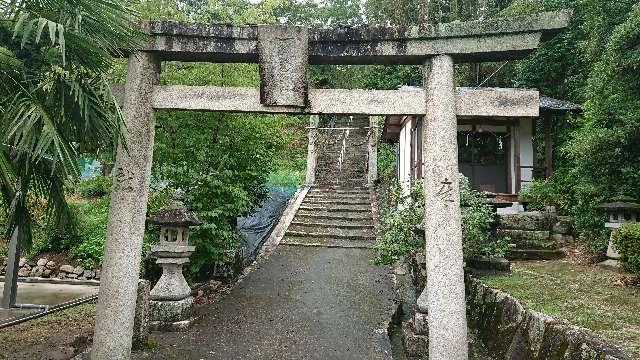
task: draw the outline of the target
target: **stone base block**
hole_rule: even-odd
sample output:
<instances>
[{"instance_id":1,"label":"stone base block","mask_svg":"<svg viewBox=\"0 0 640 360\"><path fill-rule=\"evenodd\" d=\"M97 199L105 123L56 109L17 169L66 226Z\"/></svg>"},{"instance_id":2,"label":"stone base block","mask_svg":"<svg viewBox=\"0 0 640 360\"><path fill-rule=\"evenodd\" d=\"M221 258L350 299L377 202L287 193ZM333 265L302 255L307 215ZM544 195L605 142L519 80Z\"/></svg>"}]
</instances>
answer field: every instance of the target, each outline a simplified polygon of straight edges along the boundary
<instances>
[{"instance_id":1,"label":"stone base block","mask_svg":"<svg viewBox=\"0 0 640 360\"><path fill-rule=\"evenodd\" d=\"M605 261L600 263L599 262L599 266L615 270L620 270L622 267L622 265L620 261L615 259L609 259Z\"/></svg>"},{"instance_id":2,"label":"stone base block","mask_svg":"<svg viewBox=\"0 0 640 360\"><path fill-rule=\"evenodd\" d=\"M166 301L150 300L150 319L153 323L157 322L168 323L174 323L184 321L190 318L192 310L194 299L191 295L185 299L174 301Z\"/></svg>"},{"instance_id":3,"label":"stone base block","mask_svg":"<svg viewBox=\"0 0 640 360\"><path fill-rule=\"evenodd\" d=\"M428 336L429 331L428 320L428 315L423 313L417 312L416 313L413 320L413 329L416 335L421 335Z\"/></svg>"},{"instance_id":4,"label":"stone base block","mask_svg":"<svg viewBox=\"0 0 640 360\"><path fill-rule=\"evenodd\" d=\"M404 341L404 345L405 353L408 358L426 358L429 353L429 343L428 336L415 334L412 324L408 322L404 322L402 328Z\"/></svg>"}]
</instances>

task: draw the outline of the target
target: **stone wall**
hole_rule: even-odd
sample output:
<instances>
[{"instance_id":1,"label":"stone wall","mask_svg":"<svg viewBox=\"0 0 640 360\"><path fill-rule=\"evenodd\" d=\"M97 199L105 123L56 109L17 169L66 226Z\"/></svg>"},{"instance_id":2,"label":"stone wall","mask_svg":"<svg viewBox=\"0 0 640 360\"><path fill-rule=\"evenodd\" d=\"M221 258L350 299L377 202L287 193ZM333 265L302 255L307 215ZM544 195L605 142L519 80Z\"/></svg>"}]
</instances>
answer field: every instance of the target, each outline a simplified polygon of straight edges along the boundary
<instances>
[{"instance_id":1,"label":"stone wall","mask_svg":"<svg viewBox=\"0 0 640 360\"><path fill-rule=\"evenodd\" d=\"M87 280L100 280L100 269L85 269L81 266L75 266L67 264L57 264L53 261L43 258L37 260L29 260L24 258L20 258L18 276L20 277L47 278ZM6 270L7 260L6 258L1 260L0 275L4 275Z\"/></svg>"},{"instance_id":2,"label":"stone wall","mask_svg":"<svg viewBox=\"0 0 640 360\"><path fill-rule=\"evenodd\" d=\"M542 360L568 359L585 360L624 360L632 358L618 348L606 343L590 332L572 325L563 320L558 319L530 310L525 310L518 300L503 292L488 287L479 280L471 277L466 277L467 316L470 327L478 332L478 336L495 359Z\"/></svg>"},{"instance_id":3,"label":"stone wall","mask_svg":"<svg viewBox=\"0 0 640 360\"><path fill-rule=\"evenodd\" d=\"M320 120L319 127L324 129L318 130L317 149L316 184L321 185L352 186L363 186L367 185L368 157L369 121L368 117L357 117L341 116L337 117L323 116ZM344 130L340 128L359 128L356 130ZM338 128L336 129L325 129L327 128Z\"/></svg>"},{"instance_id":4,"label":"stone wall","mask_svg":"<svg viewBox=\"0 0 640 360\"><path fill-rule=\"evenodd\" d=\"M551 259L564 257L564 252L560 249L575 242L573 221L572 217L560 216L553 212L545 212L532 211L513 214L503 214L498 216L498 226L497 233L508 241L514 248L509 257L511 259L533 260L542 259Z\"/></svg>"}]
</instances>

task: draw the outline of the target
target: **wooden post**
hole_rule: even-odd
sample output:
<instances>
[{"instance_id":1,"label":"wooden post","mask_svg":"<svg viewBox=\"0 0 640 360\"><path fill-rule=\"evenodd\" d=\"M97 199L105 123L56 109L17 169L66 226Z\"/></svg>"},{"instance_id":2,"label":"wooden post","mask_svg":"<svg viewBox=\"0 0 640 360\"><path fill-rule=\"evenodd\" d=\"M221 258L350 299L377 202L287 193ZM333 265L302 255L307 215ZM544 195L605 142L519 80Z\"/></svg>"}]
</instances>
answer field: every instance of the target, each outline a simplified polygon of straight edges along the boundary
<instances>
[{"instance_id":1,"label":"wooden post","mask_svg":"<svg viewBox=\"0 0 640 360\"><path fill-rule=\"evenodd\" d=\"M5 274L2 303L0 307L7 309L11 308L16 304L17 286L20 256L20 251L18 241L19 230L17 226L13 232L10 240L6 271Z\"/></svg>"}]
</instances>

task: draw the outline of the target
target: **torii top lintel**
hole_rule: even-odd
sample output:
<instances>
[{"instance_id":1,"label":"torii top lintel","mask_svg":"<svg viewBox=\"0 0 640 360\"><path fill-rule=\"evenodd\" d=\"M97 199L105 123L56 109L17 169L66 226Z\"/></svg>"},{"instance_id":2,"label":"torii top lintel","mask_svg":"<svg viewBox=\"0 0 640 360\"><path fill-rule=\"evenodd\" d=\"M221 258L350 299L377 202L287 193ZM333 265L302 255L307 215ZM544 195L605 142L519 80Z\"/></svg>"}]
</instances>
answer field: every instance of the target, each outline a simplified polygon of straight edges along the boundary
<instances>
[{"instance_id":1,"label":"torii top lintel","mask_svg":"<svg viewBox=\"0 0 640 360\"><path fill-rule=\"evenodd\" d=\"M342 27L305 29L308 34L308 63L316 64L423 64L426 58L446 53L459 62L494 61L522 58L538 47L541 41L553 36L569 25L571 11L541 13L530 16L450 23L409 28L399 27ZM143 51L154 52L163 60L222 62L240 62L257 63L259 58L258 49L259 29L262 25L235 26L226 24L197 24L161 21L163 22L140 22L140 27L153 37Z\"/></svg>"}]
</instances>

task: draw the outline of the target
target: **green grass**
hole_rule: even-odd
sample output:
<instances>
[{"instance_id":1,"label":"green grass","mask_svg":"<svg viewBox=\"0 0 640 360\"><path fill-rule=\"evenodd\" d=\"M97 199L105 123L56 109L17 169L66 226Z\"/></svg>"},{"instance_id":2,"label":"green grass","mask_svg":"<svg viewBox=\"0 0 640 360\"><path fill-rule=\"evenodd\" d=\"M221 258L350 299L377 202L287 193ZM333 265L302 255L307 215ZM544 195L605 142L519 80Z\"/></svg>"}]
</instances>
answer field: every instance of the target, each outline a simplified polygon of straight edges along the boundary
<instances>
[{"instance_id":1,"label":"green grass","mask_svg":"<svg viewBox=\"0 0 640 360\"><path fill-rule=\"evenodd\" d=\"M603 337L621 346L636 356L640 356L640 287L626 287L614 284L619 274L599 267L581 266L562 261L517 262L512 265L513 273L507 276L490 276L483 279L486 284L509 293L521 301L526 308L567 320L573 324L593 331Z\"/></svg>"}]
</instances>

